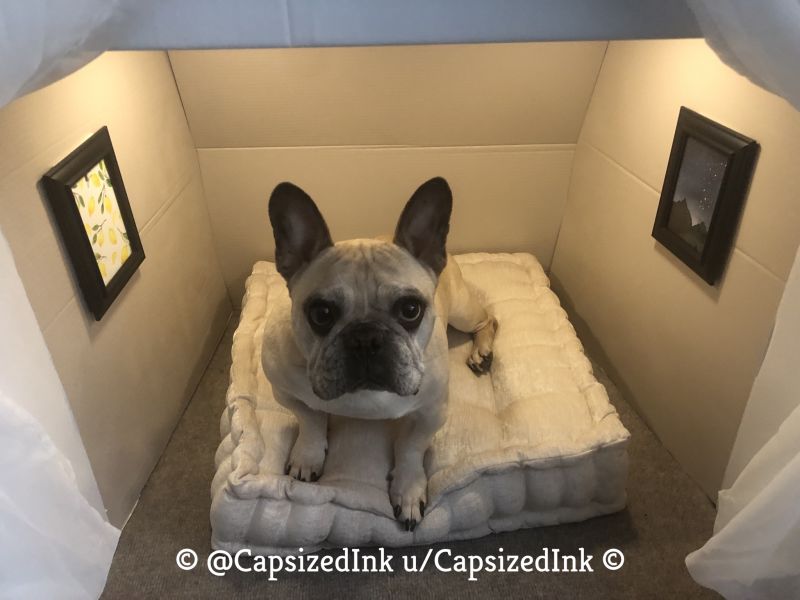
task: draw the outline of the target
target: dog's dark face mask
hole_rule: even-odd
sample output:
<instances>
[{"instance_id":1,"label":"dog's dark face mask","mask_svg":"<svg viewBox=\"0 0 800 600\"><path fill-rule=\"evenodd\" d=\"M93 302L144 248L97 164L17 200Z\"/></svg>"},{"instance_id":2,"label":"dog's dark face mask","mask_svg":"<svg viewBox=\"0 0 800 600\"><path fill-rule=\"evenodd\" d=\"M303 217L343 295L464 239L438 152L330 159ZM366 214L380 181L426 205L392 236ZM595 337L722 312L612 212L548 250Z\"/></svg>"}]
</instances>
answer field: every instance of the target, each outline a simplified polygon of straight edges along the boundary
<instances>
[{"instance_id":1,"label":"dog's dark face mask","mask_svg":"<svg viewBox=\"0 0 800 600\"><path fill-rule=\"evenodd\" d=\"M309 378L314 394L327 401L361 390L381 390L404 396L415 395L421 386L425 368L425 351L435 323L434 297L438 276L446 262L445 243L451 206L450 191L443 179L433 179L419 188L401 215L393 241L355 240L333 245L324 221L310 198L292 184L281 184L273 193L270 203L270 214L276 239L276 261L278 269L287 281L292 299L292 322L296 340L307 361Z\"/></svg>"},{"instance_id":2,"label":"dog's dark face mask","mask_svg":"<svg viewBox=\"0 0 800 600\"><path fill-rule=\"evenodd\" d=\"M375 254L392 253L390 244L357 247L356 255L346 267L347 273L344 279L354 284L317 289L304 301L304 310L294 320L296 338L308 351L308 374L314 391L320 398L328 400L363 389L388 391L403 396L417 394L424 372L424 351L432 331L434 316L427 306L432 300L433 286L430 277L422 277L419 286L400 286L387 282L370 287L380 276L373 271L389 263L386 257L375 259ZM336 255L352 253L337 246ZM377 264L372 264L363 257L370 254ZM341 272L336 278L341 282Z\"/></svg>"}]
</instances>

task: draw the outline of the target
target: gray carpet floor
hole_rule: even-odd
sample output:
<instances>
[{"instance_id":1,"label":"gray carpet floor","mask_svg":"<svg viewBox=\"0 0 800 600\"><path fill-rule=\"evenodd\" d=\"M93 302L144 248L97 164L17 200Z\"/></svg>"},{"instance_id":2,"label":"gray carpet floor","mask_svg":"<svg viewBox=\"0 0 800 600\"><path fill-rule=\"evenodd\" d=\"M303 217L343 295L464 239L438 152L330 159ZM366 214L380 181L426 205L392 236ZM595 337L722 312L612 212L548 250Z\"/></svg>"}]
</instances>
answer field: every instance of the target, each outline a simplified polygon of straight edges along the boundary
<instances>
[{"instance_id":1,"label":"gray carpet floor","mask_svg":"<svg viewBox=\"0 0 800 600\"><path fill-rule=\"evenodd\" d=\"M103 598L344 598L488 598L714 598L719 596L693 583L683 563L687 553L701 546L711 533L715 513L713 506L696 484L687 476L598 368L596 376L604 383L631 436L627 508L620 513L577 523L492 535L475 540L437 544L434 549L449 548L454 555L497 555L500 547L506 554L540 555L543 548L558 549L563 553L577 554L581 547L594 556L592 573L482 573L476 581L467 581L467 574L439 572L429 567L422 573L410 573L396 568L394 573L309 574L281 573L276 581L268 581L264 574L230 572L221 578L208 573L204 561L210 552L209 489L214 470L213 456L219 441L219 422L228 381L232 335L239 317L235 315L211 362L121 536ZM182 571L176 566L175 555L181 548L195 549L201 561L192 571ZM618 548L625 554L624 566L615 572L604 569L599 557L609 548ZM387 549L395 558L394 565L402 565L402 555L415 556L421 562L429 546L404 549Z\"/></svg>"}]
</instances>

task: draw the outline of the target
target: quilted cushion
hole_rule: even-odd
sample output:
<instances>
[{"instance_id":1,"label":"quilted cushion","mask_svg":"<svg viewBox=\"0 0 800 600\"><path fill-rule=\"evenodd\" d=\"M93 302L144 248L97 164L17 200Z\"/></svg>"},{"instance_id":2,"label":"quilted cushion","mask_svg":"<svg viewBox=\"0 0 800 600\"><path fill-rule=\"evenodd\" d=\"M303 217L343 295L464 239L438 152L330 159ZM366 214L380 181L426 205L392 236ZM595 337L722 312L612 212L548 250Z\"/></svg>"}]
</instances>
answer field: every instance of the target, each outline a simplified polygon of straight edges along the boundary
<instances>
[{"instance_id":1,"label":"quilted cushion","mask_svg":"<svg viewBox=\"0 0 800 600\"><path fill-rule=\"evenodd\" d=\"M404 531L394 519L388 497L386 476L393 462L388 422L330 418L329 451L322 479L314 483L296 481L282 473L298 428L293 415L275 402L259 361L265 316L277 297L286 300L287 289L272 263L257 262L248 280L240 323L233 338L231 380L221 421L222 440L216 455L217 472L212 484L212 547L232 551L244 548L263 554L308 551L324 547L364 545L400 546L482 536L492 532L582 520L624 508L628 436L602 385L597 382L577 337L537 260L529 254L468 254L455 257L467 282L499 322L491 376L478 378L465 366L470 347L469 336L450 330L450 389L447 423L438 431L425 460L429 503L425 518L413 533Z\"/></svg>"}]
</instances>

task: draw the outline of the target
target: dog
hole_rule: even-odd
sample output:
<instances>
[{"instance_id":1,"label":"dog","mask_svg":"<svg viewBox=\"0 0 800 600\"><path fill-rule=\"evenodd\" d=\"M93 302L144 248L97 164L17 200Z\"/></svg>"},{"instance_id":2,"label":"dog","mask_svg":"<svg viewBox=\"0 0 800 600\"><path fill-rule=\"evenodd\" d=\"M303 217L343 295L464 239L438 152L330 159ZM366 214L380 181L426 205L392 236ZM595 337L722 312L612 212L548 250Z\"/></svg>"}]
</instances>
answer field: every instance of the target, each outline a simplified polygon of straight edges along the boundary
<instances>
[{"instance_id":1,"label":"dog","mask_svg":"<svg viewBox=\"0 0 800 600\"><path fill-rule=\"evenodd\" d=\"M427 499L427 478L422 461L434 435L445 422L449 375L447 324L474 336L467 364L477 376L491 370L493 341L498 324L467 288L457 264L445 253L453 195L447 182L438 176L422 184L410 198L399 218L393 238L361 239L333 243L327 225L313 200L300 188L288 182L278 184L270 196L268 211L274 235L276 269L287 283L290 301L269 311L262 348L262 367L272 386L275 399L295 415L300 426L286 466L286 474L301 481L315 481L322 475L327 451L328 414L360 419L397 419L393 468L387 476L389 499L402 528L412 532L424 516Z\"/></svg>"}]
</instances>

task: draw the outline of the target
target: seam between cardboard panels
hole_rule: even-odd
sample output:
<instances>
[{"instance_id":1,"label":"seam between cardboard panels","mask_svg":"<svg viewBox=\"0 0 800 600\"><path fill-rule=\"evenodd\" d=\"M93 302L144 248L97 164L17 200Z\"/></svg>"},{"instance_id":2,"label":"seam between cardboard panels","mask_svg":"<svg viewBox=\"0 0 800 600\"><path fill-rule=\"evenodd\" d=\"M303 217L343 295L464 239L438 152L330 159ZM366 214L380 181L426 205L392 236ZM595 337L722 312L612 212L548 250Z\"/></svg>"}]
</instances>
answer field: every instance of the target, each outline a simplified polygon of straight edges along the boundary
<instances>
[{"instance_id":1,"label":"seam between cardboard panels","mask_svg":"<svg viewBox=\"0 0 800 600\"><path fill-rule=\"evenodd\" d=\"M577 146L581 139L581 135L583 131L588 113L592 104L605 62L610 42L611 41L607 41L601 59L584 112L577 138L575 141L568 179L567 189L562 212L547 271L548 277L552 270L552 265L555 259L559 241L568 208L569 201L572 188L575 160L575 156L577 152Z\"/></svg>"},{"instance_id":2,"label":"seam between cardboard panels","mask_svg":"<svg viewBox=\"0 0 800 600\"><path fill-rule=\"evenodd\" d=\"M607 153L588 142L584 141L582 143L599 154L621 171L635 180L653 192L660 197L662 191L657 189L631 171L626 167ZM770 277L775 279L782 284L786 285L786 280L767 266L737 245L734 245L733 252L741 255L747 259L750 263L757 267Z\"/></svg>"},{"instance_id":3,"label":"seam between cardboard panels","mask_svg":"<svg viewBox=\"0 0 800 600\"><path fill-rule=\"evenodd\" d=\"M195 165L195 170L199 179L203 201L212 239L212 243L219 273L222 278L228 299L232 308L236 305L231 295L229 286L224 276L219 256L216 231L212 224L212 220L208 203L204 180L202 174L198 149L194 134L187 114L184 100L177 79L171 59L170 53L166 52L172 74L173 80L182 108L184 116L184 120L192 142Z\"/></svg>"},{"instance_id":4,"label":"seam between cardboard panels","mask_svg":"<svg viewBox=\"0 0 800 600\"><path fill-rule=\"evenodd\" d=\"M164 202L161 206L145 224L139 228L140 235L145 235L162 219L164 215L176 202L184 193L191 183L193 178L191 171L187 175L185 180L178 186L175 191L168 200Z\"/></svg>"},{"instance_id":5,"label":"seam between cardboard panels","mask_svg":"<svg viewBox=\"0 0 800 600\"><path fill-rule=\"evenodd\" d=\"M139 229L140 235L143 239L150 232L161 219L170 207L174 205L177 200L184 192L191 182L192 178L190 176L171 198L161 206L151 218ZM55 324L66 310L70 307L72 303L78 301L78 293L73 293L67 301L58 309L50 320L45 324L41 324L41 330L44 334Z\"/></svg>"},{"instance_id":6,"label":"seam between cardboard panels","mask_svg":"<svg viewBox=\"0 0 800 600\"><path fill-rule=\"evenodd\" d=\"M557 152L564 152L574 150L577 143L569 142L568 143L514 144L432 145L400 144L355 144L333 145L294 145L288 146L284 145L266 146L209 146L197 147L197 151L235 151L258 150L396 150L408 149L433 150L461 150L509 152L518 151Z\"/></svg>"},{"instance_id":7,"label":"seam between cardboard panels","mask_svg":"<svg viewBox=\"0 0 800 600\"><path fill-rule=\"evenodd\" d=\"M184 118L196 153L197 150L197 146L194 134L187 114L186 107L180 87L178 83L170 53L169 51L165 51L172 76L173 81L181 106Z\"/></svg>"}]
</instances>

